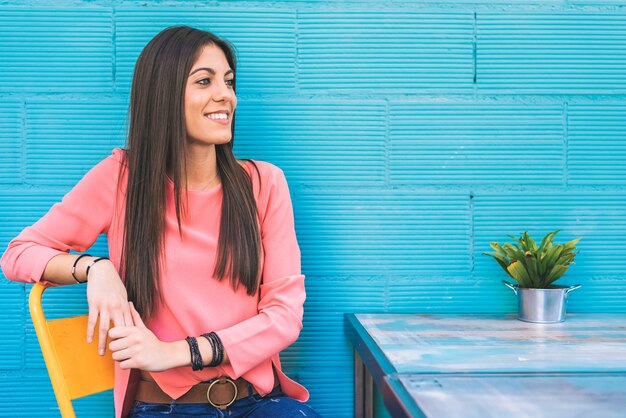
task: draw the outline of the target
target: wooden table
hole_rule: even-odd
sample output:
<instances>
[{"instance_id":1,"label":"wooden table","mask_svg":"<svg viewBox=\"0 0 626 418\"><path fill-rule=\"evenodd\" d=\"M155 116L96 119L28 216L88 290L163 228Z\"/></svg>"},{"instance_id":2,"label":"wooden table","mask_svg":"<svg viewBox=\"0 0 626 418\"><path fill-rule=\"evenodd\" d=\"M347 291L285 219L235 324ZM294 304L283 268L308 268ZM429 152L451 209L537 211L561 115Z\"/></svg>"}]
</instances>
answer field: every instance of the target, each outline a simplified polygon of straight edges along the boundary
<instances>
[{"instance_id":1,"label":"wooden table","mask_svg":"<svg viewBox=\"0 0 626 418\"><path fill-rule=\"evenodd\" d=\"M570 314L565 322L557 324L534 324L518 321L515 316L488 315L346 314L346 334L355 348L355 416L370 418L373 414L372 408L373 382L378 387L388 410L395 417L465 417L548 417L552 418L576 416L611 417L626 417L626 314Z\"/></svg>"}]
</instances>

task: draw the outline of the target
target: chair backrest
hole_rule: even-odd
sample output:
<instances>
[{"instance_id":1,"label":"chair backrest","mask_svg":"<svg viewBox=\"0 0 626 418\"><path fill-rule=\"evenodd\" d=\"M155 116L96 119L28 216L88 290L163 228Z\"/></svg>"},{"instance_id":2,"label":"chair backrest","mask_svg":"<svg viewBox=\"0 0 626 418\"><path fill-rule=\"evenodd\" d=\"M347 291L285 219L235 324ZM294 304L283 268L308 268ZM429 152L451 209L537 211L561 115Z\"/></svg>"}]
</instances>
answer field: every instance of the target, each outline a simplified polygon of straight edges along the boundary
<instances>
[{"instance_id":1,"label":"chair backrest","mask_svg":"<svg viewBox=\"0 0 626 418\"><path fill-rule=\"evenodd\" d=\"M75 412L71 401L78 398L97 393L113 388L114 374L114 365L110 350L106 350L105 356L99 356L98 351L97 325L93 343L86 343L87 321L87 315L50 320L46 319L42 306L42 295L48 286L36 283L31 290L29 298L29 306L32 319L61 414L62 418L75 418Z\"/></svg>"}]
</instances>

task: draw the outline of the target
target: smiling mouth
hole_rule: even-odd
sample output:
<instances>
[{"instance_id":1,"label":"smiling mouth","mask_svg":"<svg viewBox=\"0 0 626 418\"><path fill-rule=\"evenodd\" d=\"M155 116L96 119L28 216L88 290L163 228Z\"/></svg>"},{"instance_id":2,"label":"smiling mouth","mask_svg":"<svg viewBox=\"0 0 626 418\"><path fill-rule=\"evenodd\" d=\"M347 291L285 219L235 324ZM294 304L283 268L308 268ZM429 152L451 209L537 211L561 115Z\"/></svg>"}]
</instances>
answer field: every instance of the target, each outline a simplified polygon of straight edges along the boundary
<instances>
[{"instance_id":1,"label":"smiling mouth","mask_svg":"<svg viewBox=\"0 0 626 418\"><path fill-rule=\"evenodd\" d=\"M204 116L209 119L213 120L224 121L228 121L229 119L229 115L226 113L221 112L217 112L215 113L205 114Z\"/></svg>"}]
</instances>

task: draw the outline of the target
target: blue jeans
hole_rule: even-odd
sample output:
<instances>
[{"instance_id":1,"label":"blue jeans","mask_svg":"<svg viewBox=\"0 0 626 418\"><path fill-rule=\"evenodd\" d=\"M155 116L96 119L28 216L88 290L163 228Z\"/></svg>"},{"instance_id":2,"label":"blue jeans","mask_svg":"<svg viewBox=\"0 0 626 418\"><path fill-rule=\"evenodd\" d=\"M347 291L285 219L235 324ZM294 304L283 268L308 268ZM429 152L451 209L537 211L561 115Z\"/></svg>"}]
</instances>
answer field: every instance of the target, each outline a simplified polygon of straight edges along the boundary
<instances>
[{"instance_id":1,"label":"blue jeans","mask_svg":"<svg viewBox=\"0 0 626 418\"><path fill-rule=\"evenodd\" d=\"M129 416L133 418L156 418L165 417L186 418L190 417L223 418L301 418L307 417L312 418L322 418L311 407L283 394L279 386L264 397L257 394L252 395L252 386L248 384L248 396L236 401L224 411L214 407L207 403L197 404L178 404L174 401L170 404L151 403L136 401L134 407Z\"/></svg>"}]
</instances>

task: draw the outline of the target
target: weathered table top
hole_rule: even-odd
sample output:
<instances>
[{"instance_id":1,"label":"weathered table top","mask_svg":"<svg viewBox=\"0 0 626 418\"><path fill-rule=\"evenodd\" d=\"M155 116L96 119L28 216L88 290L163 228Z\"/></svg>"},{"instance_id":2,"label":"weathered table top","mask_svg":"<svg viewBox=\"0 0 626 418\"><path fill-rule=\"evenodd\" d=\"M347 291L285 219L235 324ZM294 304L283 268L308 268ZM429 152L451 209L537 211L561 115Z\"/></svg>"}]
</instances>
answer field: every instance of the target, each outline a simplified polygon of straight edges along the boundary
<instances>
[{"instance_id":1,"label":"weathered table top","mask_svg":"<svg viewBox=\"0 0 626 418\"><path fill-rule=\"evenodd\" d=\"M626 416L626 376L589 374L583 375L572 374L556 375L487 375L457 376L443 375L436 376L418 375L398 375L397 378L420 409L414 416L423 415L430 418L446 417L481 418L520 417L531 418L586 417L619 418Z\"/></svg>"},{"instance_id":2,"label":"weathered table top","mask_svg":"<svg viewBox=\"0 0 626 418\"><path fill-rule=\"evenodd\" d=\"M435 418L532 417L555 417L586 416L621 417L626 415L626 314L568 314L566 322L555 324L536 324L519 321L515 315L407 314L346 314L347 334L382 392L387 407L398 416Z\"/></svg>"},{"instance_id":3,"label":"weathered table top","mask_svg":"<svg viewBox=\"0 0 626 418\"><path fill-rule=\"evenodd\" d=\"M398 373L431 373L566 372L626 372L626 314L590 314L568 315L567 321L556 324L536 324L519 321L513 316L479 315L414 315L392 314L358 314L356 317Z\"/></svg>"}]
</instances>

